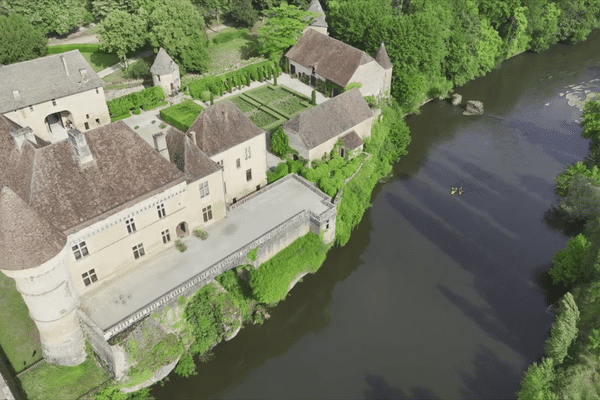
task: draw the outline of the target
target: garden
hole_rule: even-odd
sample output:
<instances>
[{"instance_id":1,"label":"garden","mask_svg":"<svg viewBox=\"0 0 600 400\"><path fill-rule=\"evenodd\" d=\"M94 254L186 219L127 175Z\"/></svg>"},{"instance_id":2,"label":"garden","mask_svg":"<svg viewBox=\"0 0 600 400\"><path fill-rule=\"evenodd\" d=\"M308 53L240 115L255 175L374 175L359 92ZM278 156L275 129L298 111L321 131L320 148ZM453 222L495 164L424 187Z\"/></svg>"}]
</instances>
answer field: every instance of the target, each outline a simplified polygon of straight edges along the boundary
<instances>
[{"instance_id":1,"label":"garden","mask_svg":"<svg viewBox=\"0 0 600 400\"><path fill-rule=\"evenodd\" d=\"M127 118L131 116L131 111L135 114L140 114L140 108L142 108L146 111L166 104L164 91L161 87L156 86L120 97L107 102L109 113L111 117L111 122Z\"/></svg>"},{"instance_id":2,"label":"garden","mask_svg":"<svg viewBox=\"0 0 600 400\"><path fill-rule=\"evenodd\" d=\"M271 130L282 124L304 110L311 108L310 99L286 87L268 84L252 90L247 91L236 96L227 98L235 104L256 124L260 127L266 130Z\"/></svg>"}]
</instances>

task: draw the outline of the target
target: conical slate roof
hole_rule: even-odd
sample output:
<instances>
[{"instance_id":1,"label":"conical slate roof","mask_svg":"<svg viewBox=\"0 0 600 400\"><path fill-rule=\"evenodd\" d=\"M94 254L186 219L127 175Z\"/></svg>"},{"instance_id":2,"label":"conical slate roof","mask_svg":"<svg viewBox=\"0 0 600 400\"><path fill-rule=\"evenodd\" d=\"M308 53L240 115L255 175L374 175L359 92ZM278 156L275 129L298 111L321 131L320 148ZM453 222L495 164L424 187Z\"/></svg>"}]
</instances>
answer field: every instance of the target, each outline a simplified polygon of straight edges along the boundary
<instances>
[{"instance_id":1,"label":"conical slate roof","mask_svg":"<svg viewBox=\"0 0 600 400\"><path fill-rule=\"evenodd\" d=\"M173 60L162 47L161 47L150 70L152 74L159 75L164 75L169 74L175 71L178 67L176 63Z\"/></svg>"},{"instance_id":2,"label":"conical slate roof","mask_svg":"<svg viewBox=\"0 0 600 400\"><path fill-rule=\"evenodd\" d=\"M325 15L322 7L319 1L317 0L312 0L309 6L308 11L313 12L319 14L319 15L315 17L315 19L310 25L310 26L319 27L323 27L327 28L328 26L325 19Z\"/></svg>"},{"instance_id":3,"label":"conical slate roof","mask_svg":"<svg viewBox=\"0 0 600 400\"><path fill-rule=\"evenodd\" d=\"M23 270L36 267L55 257L63 248L66 242L66 237L51 224L23 201L20 197L4 184L0 184L0 269L9 270Z\"/></svg>"},{"instance_id":4,"label":"conical slate roof","mask_svg":"<svg viewBox=\"0 0 600 400\"><path fill-rule=\"evenodd\" d=\"M393 66L390 60L385 47L384 43L382 42L380 47L375 57L375 60L385 69L391 69Z\"/></svg>"}]
</instances>

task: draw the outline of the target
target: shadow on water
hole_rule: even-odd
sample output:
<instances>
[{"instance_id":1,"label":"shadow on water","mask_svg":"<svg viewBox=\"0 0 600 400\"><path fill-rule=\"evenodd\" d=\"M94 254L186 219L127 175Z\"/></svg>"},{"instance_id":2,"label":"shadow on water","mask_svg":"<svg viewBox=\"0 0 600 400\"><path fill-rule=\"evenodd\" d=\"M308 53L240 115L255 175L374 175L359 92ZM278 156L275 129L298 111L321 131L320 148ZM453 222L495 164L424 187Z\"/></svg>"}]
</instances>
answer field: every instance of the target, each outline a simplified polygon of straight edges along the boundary
<instances>
[{"instance_id":1,"label":"shadow on water","mask_svg":"<svg viewBox=\"0 0 600 400\"><path fill-rule=\"evenodd\" d=\"M553 206L544 213L544 221L549 228L562 232L566 236L572 237L584 231L586 220L579 220L571 218L566 212L559 207Z\"/></svg>"},{"instance_id":2,"label":"shadow on water","mask_svg":"<svg viewBox=\"0 0 600 400\"><path fill-rule=\"evenodd\" d=\"M428 389L421 387L413 387L409 389L409 394L405 393L402 389L390 385L382 376L365 373L365 381L368 387L363 391L364 399L391 399L406 400L419 399L438 400L441 399Z\"/></svg>"},{"instance_id":3,"label":"shadow on water","mask_svg":"<svg viewBox=\"0 0 600 400\"><path fill-rule=\"evenodd\" d=\"M286 298L275 307L270 309L271 318L262 325L247 324L233 340L219 343L213 350L213 356L206 362L196 361L198 375L187 378L183 378L173 373L162 385L153 385L151 394L158 399L187 399L220 398L245 381L253 372L262 366L269 360L282 356L297 342L307 334L320 332L329 325L331 317L330 309L335 286L347 278L362 265L361 255L370 243L371 222L367 214L357 228L362 234L352 236L346 247L331 249L325 262L316 275L309 274L303 278L303 283L296 285Z\"/></svg>"},{"instance_id":4,"label":"shadow on water","mask_svg":"<svg viewBox=\"0 0 600 400\"><path fill-rule=\"evenodd\" d=\"M465 399L514 399L516 390L519 390L519 384L521 377L521 372L516 370L510 363L502 361L486 346L479 346L472 364L474 368L474 373L470 373L463 371L458 371L465 386L461 390L461 397Z\"/></svg>"}]
</instances>

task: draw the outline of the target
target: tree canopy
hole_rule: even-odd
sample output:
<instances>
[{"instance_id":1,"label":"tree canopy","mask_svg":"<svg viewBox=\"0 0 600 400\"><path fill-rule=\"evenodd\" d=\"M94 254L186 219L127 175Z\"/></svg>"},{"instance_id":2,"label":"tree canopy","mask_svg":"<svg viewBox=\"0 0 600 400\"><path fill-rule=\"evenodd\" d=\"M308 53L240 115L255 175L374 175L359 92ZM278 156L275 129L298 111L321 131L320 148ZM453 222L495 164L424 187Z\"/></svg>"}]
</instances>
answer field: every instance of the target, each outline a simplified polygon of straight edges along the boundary
<instances>
[{"instance_id":1,"label":"tree canopy","mask_svg":"<svg viewBox=\"0 0 600 400\"><path fill-rule=\"evenodd\" d=\"M283 3L279 7L275 7L265 11L265 15L269 18L263 27L259 28L260 49L262 53L271 57L280 55L291 46L295 45L302 34L303 29L314 20L315 13L304 11L295 6Z\"/></svg>"},{"instance_id":2,"label":"tree canopy","mask_svg":"<svg viewBox=\"0 0 600 400\"><path fill-rule=\"evenodd\" d=\"M0 15L0 36L3 40L0 40L0 65L4 65L36 58L47 54L47 40L42 32L37 29L24 17L18 14L12 14L7 16Z\"/></svg>"},{"instance_id":3,"label":"tree canopy","mask_svg":"<svg viewBox=\"0 0 600 400\"><path fill-rule=\"evenodd\" d=\"M108 14L100 26L100 29L98 33L100 41L100 48L108 52L117 54L121 58L126 59L126 54L142 47L145 43L147 39L146 33L146 23L140 16L121 10L116 10Z\"/></svg>"},{"instance_id":4,"label":"tree canopy","mask_svg":"<svg viewBox=\"0 0 600 400\"><path fill-rule=\"evenodd\" d=\"M86 12L85 3L80 0L6 0L6 5L9 11L23 15L37 28L45 34L53 32L62 35L66 34L75 27L79 26L83 23Z\"/></svg>"}]
</instances>

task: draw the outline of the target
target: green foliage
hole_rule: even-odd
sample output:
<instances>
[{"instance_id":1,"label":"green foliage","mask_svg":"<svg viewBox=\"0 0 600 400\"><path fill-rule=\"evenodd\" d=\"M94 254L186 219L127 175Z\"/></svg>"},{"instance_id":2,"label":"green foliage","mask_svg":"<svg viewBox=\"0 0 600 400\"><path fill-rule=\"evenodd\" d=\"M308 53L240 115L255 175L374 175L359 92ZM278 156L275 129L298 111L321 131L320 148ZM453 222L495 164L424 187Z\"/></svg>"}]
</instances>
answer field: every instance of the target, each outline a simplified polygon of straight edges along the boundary
<instances>
[{"instance_id":1,"label":"green foliage","mask_svg":"<svg viewBox=\"0 0 600 400\"><path fill-rule=\"evenodd\" d=\"M569 214L572 218L577 219L589 220L600 215L600 187L594 179L581 174L577 174L571 179L566 197L562 199L560 207Z\"/></svg>"},{"instance_id":2,"label":"green foliage","mask_svg":"<svg viewBox=\"0 0 600 400\"><path fill-rule=\"evenodd\" d=\"M302 10L295 6L282 3L279 7L274 7L264 11L264 13L268 18L265 24L259 28L260 51L264 54L270 57L274 57L281 56L283 52L291 46L295 45L302 34L303 29L310 24L317 14Z\"/></svg>"},{"instance_id":3,"label":"green foliage","mask_svg":"<svg viewBox=\"0 0 600 400\"><path fill-rule=\"evenodd\" d=\"M160 117L165 121L171 125L184 132L186 132L203 109L204 108L193 101L188 99L183 102L160 110Z\"/></svg>"},{"instance_id":4,"label":"green foliage","mask_svg":"<svg viewBox=\"0 0 600 400\"><path fill-rule=\"evenodd\" d=\"M259 18L258 11L253 8L252 4L252 0L231 0L231 10L229 14L230 16L237 25L247 27L251 27L257 22Z\"/></svg>"},{"instance_id":5,"label":"green foliage","mask_svg":"<svg viewBox=\"0 0 600 400\"><path fill-rule=\"evenodd\" d=\"M113 121L120 119L125 116L129 116L131 110L139 109L140 106L146 111L153 108L163 102L165 98L165 94L161 87L157 86L120 97L107 102L108 109L112 120Z\"/></svg>"},{"instance_id":6,"label":"green foliage","mask_svg":"<svg viewBox=\"0 0 600 400\"><path fill-rule=\"evenodd\" d=\"M178 375L186 378L197 374L196 366L193 357L193 355L188 352L186 352L179 361L174 371Z\"/></svg>"},{"instance_id":7,"label":"green foliage","mask_svg":"<svg viewBox=\"0 0 600 400\"><path fill-rule=\"evenodd\" d=\"M78 0L6 0L0 4L0 8L3 5L14 14L22 15L30 21L36 28L45 34L54 32L60 35L65 35L75 27L80 26L83 22L86 11L84 6L85 2Z\"/></svg>"},{"instance_id":8,"label":"green foliage","mask_svg":"<svg viewBox=\"0 0 600 400\"><path fill-rule=\"evenodd\" d=\"M211 39L214 44L220 44L229 42L239 38L243 38L247 37L249 32L245 27L241 29L224 31L218 34Z\"/></svg>"},{"instance_id":9,"label":"green foliage","mask_svg":"<svg viewBox=\"0 0 600 400\"><path fill-rule=\"evenodd\" d=\"M348 91L355 87L360 89L361 87L362 89L362 83L360 82L354 82L349 84L344 88L344 92Z\"/></svg>"},{"instance_id":10,"label":"green foliage","mask_svg":"<svg viewBox=\"0 0 600 400\"><path fill-rule=\"evenodd\" d=\"M527 370L521 381L521 388L517 395L518 400L553 400L558 399L557 395L551 390L551 384L554 378L555 374L553 367L554 363L551 358L544 358L540 364L534 363Z\"/></svg>"},{"instance_id":11,"label":"green foliage","mask_svg":"<svg viewBox=\"0 0 600 400\"><path fill-rule=\"evenodd\" d=\"M207 51L208 43L206 35L204 21L197 8L188 0L164 0L156 3L148 16L148 40L157 52L161 46L184 70L192 72L205 72L209 63L209 56Z\"/></svg>"},{"instance_id":12,"label":"green foliage","mask_svg":"<svg viewBox=\"0 0 600 400\"><path fill-rule=\"evenodd\" d=\"M3 40L0 40L0 66L23 61L40 57L46 54L47 50L47 40L42 32L35 28L25 17L14 13L7 16L0 15L0 36Z\"/></svg>"},{"instance_id":13,"label":"green foliage","mask_svg":"<svg viewBox=\"0 0 600 400\"><path fill-rule=\"evenodd\" d=\"M289 174L289 168L287 164L288 163L283 162L278 164L274 172L268 171L267 172L267 182L268 184L272 183L285 176Z\"/></svg>"},{"instance_id":14,"label":"green foliage","mask_svg":"<svg viewBox=\"0 0 600 400\"><path fill-rule=\"evenodd\" d=\"M253 314L257 307L258 303L252 293L252 291L248 283L243 280L239 277L239 273L234 270L229 270L215 278L228 293L231 301L234 306L241 311L243 322L249 322L253 321ZM250 271L254 268L250 266ZM241 267L238 270L245 268Z\"/></svg>"},{"instance_id":15,"label":"green foliage","mask_svg":"<svg viewBox=\"0 0 600 400\"><path fill-rule=\"evenodd\" d=\"M571 286L579 281L584 274L584 260L587 249L590 247L590 242L583 234L579 234L568 241L565 248L556 252L553 257L553 265L550 274L555 284L561 282L568 286Z\"/></svg>"},{"instance_id":16,"label":"green foliage","mask_svg":"<svg viewBox=\"0 0 600 400\"><path fill-rule=\"evenodd\" d=\"M201 230L198 228L197 228L193 230L193 235L202 240L207 240L209 235L206 231Z\"/></svg>"},{"instance_id":17,"label":"green foliage","mask_svg":"<svg viewBox=\"0 0 600 400\"><path fill-rule=\"evenodd\" d=\"M271 136L271 145L270 152L279 157L283 157L288 154L292 152L292 148L289 145L289 139L287 135L281 127L275 131Z\"/></svg>"},{"instance_id":18,"label":"green foliage","mask_svg":"<svg viewBox=\"0 0 600 400\"><path fill-rule=\"evenodd\" d=\"M207 284L198 291L189 301L184 312L186 320L191 326L195 340L189 350L194 354L204 354L215 344L221 340L223 332L224 309L225 293L219 293L215 285Z\"/></svg>"},{"instance_id":19,"label":"green foliage","mask_svg":"<svg viewBox=\"0 0 600 400\"><path fill-rule=\"evenodd\" d=\"M98 34L101 50L116 54L125 61L127 53L134 51L142 47L145 43L147 38L146 33L146 21L140 16L120 10L115 10L106 16L101 25Z\"/></svg>"},{"instance_id":20,"label":"green foliage","mask_svg":"<svg viewBox=\"0 0 600 400\"><path fill-rule=\"evenodd\" d=\"M119 386L110 386L95 394L94 400L152 400L156 399L151 395L149 388L144 388L134 392L128 393L121 393L121 390Z\"/></svg>"},{"instance_id":21,"label":"green foliage","mask_svg":"<svg viewBox=\"0 0 600 400\"><path fill-rule=\"evenodd\" d=\"M304 236L296 240L268 261L262 264L259 268L255 269L250 272L250 285L256 298L263 303L269 304L273 304L278 302L286 297L290 285L295 278L301 273L308 272L313 273L317 271L326 258L327 248L319 236L309 233Z\"/></svg>"},{"instance_id":22,"label":"green foliage","mask_svg":"<svg viewBox=\"0 0 600 400\"><path fill-rule=\"evenodd\" d=\"M48 54L57 54L62 53L73 50L78 50L83 53L96 53L101 52L100 45L96 44L64 44L62 45L56 45L48 46Z\"/></svg>"},{"instance_id":23,"label":"green foliage","mask_svg":"<svg viewBox=\"0 0 600 400\"><path fill-rule=\"evenodd\" d=\"M257 255L257 248L250 250L247 255L247 258L251 261L256 261Z\"/></svg>"},{"instance_id":24,"label":"green foliage","mask_svg":"<svg viewBox=\"0 0 600 400\"><path fill-rule=\"evenodd\" d=\"M591 170L582 162L578 162L574 165L569 166L567 170L559 175L555 178L556 186L555 190L557 194L563 198L567 197L569 193L569 189L572 180L575 175L580 174L586 177L590 178L600 186L600 172L597 166L592 166Z\"/></svg>"},{"instance_id":25,"label":"green foliage","mask_svg":"<svg viewBox=\"0 0 600 400\"><path fill-rule=\"evenodd\" d=\"M595 96L597 97L589 101L585 104L584 109L582 115L582 120L580 125L584 128L580 135L585 138L591 138L596 141L600 141L600 96Z\"/></svg>"},{"instance_id":26,"label":"green foliage","mask_svg":"<svg viewBox=\"0 0 600 400\"><path fill-rule=\"evenodd\" d=\"M570 346L577 336L578 331L577 324L580 314L577 306L571 293L567 292L561 300L558 314L551 328L551 335L546 344L546 351L549 357L553 359L556 364L561 364L564 359L567 355Z\"/></svg>"},{"instance_id":27,"label":"green foliage","mask_svg":"<svg viewBox=\"0 0 600 400\"><path fill-rule=\"evenodd\" d=\"M311 93L311 103L312 105L316 105L316 90L313 89Z\"/></svg>"},{"instance_id":28,"label":"green foliage","mask_svg":"<svg viewBox=\"0 0 600 400\"><path fill-rule=\"evenodd\" d=\"M148 77L150 74L150 65L148 61L142 59L135 62L128 66L128 67L124 74L125 78L136 79L140 79Z\"/></svg>"},{"instance_id":29,"label":"green foliage","mask_svg":"<svg viewBox=\"0 0 600 400\"><path fill-rule=\"evenodd\" d=\"M174 243L176 248L181 252L185 252L187 250L187 246L184 242L179 239L176 239Z\"/></svg>"}]
</instances>

